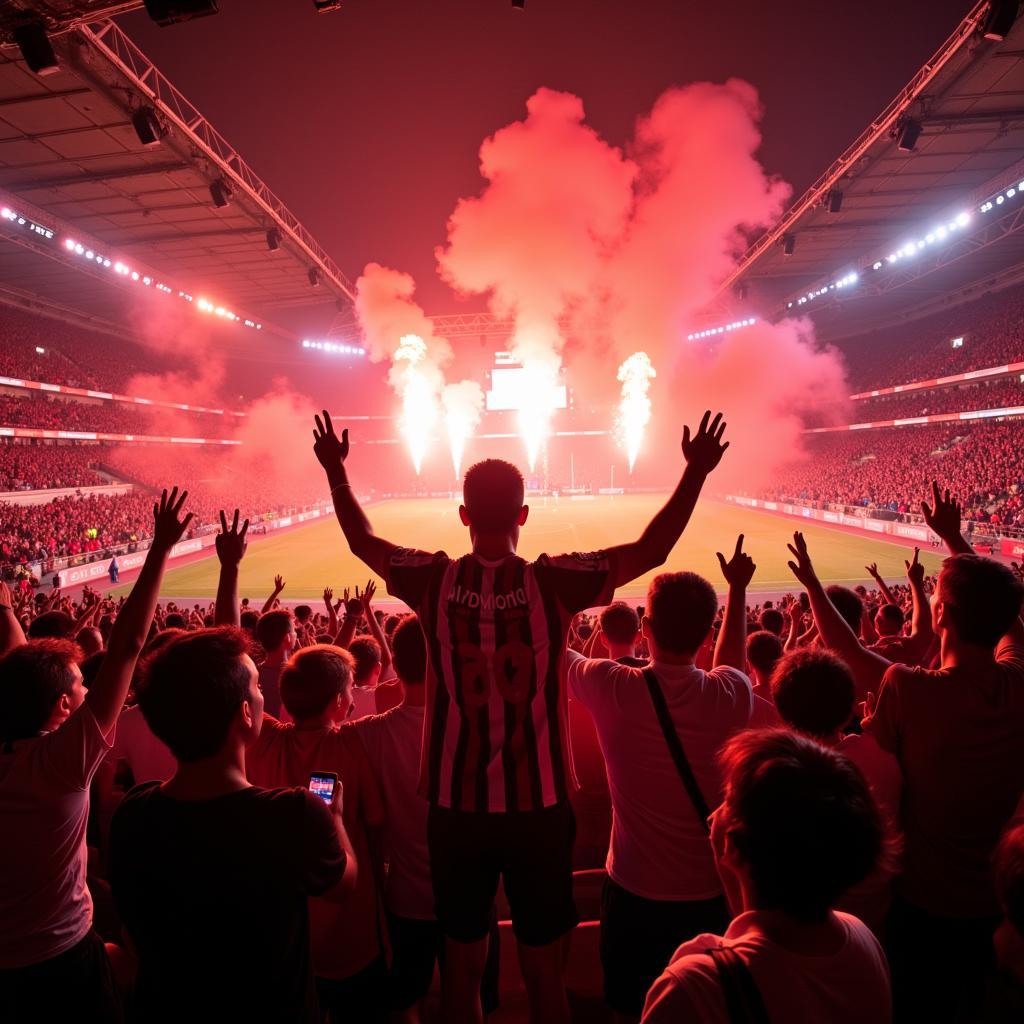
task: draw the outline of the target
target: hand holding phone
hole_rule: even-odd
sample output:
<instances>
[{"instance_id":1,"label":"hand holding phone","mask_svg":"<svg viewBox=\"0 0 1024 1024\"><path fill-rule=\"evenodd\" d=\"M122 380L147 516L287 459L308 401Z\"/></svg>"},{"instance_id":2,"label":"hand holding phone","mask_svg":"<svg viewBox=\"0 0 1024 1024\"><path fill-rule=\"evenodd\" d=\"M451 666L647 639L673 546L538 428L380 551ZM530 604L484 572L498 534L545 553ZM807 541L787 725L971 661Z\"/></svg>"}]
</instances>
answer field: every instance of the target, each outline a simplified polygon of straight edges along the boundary
<instances>
[{"instance_id":1,"label":"hand holding phone","mask_svg":"<svg viewBox=\"0 0 1024 1024\"><path fill-rule=\"evenodd\" d=\"M309 790L315 795L320 797L333 810L336 806L339 813L341 808L342 785L336 773L330 772L317 772L311 774L309 782Z\"/></svg>"}]
</instances>

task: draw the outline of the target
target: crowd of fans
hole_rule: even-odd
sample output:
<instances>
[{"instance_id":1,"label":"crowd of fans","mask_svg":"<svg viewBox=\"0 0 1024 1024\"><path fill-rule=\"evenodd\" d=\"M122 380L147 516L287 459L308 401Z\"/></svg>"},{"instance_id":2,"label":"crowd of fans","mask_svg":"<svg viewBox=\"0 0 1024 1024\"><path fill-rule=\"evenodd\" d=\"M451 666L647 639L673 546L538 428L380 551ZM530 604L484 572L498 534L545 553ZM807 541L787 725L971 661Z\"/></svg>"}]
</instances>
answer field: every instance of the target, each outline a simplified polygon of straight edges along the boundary
<instances>
[{"instance_id":1,"label":"crowd of fans","mask_svg":"<svg viewBox=\"0 0 1024 1024\"><path fill-rule=\"evenodd\" d=\"M1024 432L1017 421L898 427L814 435L808 441L808 458L777 474L775 484L760 495L773 500L805 502L820 508L838 505L905 514L917 512L917 499L931 480L939 476L948 481L964 501L965 518L972 522L1004 526L1024 526Z\"/></svg>"},{"instance_id":2,"label":"crowd of fans","mask_svg":"<svg viewBox=\"0 0 1024 1024\"><path fill-rule=\"evenodd\" d=\"M132 376L142 373L162 373L173 367L155 353L131 342L82 327L0 304L0 374L10 377L103 390L122 390Z\"/></svg>"},{"instance_id":3,"label":"crowd of fans","mask_svg":"<svg viewBox=\"0 0 1024 1024\"><path fill-rule=\"evenodd\" d=\"M390 616L373 607L375 586L285 610L280 576L259 608L237 591L249 523L219 516L217 600L188 607L158 601L167 554L193 523L175 488L152 513L153 545L130 597L14 594L0 585L0 815L8 841L0 844L0 1001L7 1019L384 1021L416 1022L439 964L442 1021L472 1024L496 1007L496 892L502 881L532 1020L568 1024L565 963L579 918L573 869L605 867L590 971L602 975L604 1001L620 1021L1011 1021L1024 1005L1024 678L1023 571L975 554L962 534L962 508L934 486L924 516L952 556L930 580L914 553L899 584L866 567L873 588L823 587L802 534L790 545L793 594L751 607L746 593L757 572L740 539L719 561L728 593L721 607L711 582L687 571L654 576L642 608L611 600L616 588L658 567L681 537L706 481L725 453L724 426L709 414L683 445L685 468L675 493L636 539L603 551L523 560L515 554L520 529L529 529L521 474L493 459L466 473L462 511L473 552L461 558L404 548L375 534L347 476L348 445L318 418L315 446L347 545L406 607Z\"/></svg>"},{"instance_id":4,"label":"crowd of fans","mask_svg":"<svg viewBox=\"0 0 1024 1024\"><path fill-rule=\"evenodd\" d=\"M1011 408L1024 406L1024 384L1016 377L988 384L975 384L967 386L932 389L859 400L852 407L851 421L856 422L868 422L963 411Z\"/></svg>"},{"instance_id":5,"label":"crowd of fans","mask_svg":"<svg viewBox=\"0 0 1024 1024\"><path fill-rule=\"evenodd\" d=\"M884 329L838 343L847 364L851 394L1024 360L1024 333L1020 330L1024 317L1024 286L1016 286L918 321ZM952 347L955 338L963 338L962 346Z\"/></svg>"},{"instance_id":6,"label":"crowd of fans","mask_svg":"<svg viewBox=\"0 0 1024 1024\"><path fill-rule=\"evenodd\" d=\"M11 443L0 443L0 492L95 486L103 482L92 468L101 456L102 449L96 446L46 445Z\"/></svg>"},{"instance_id":7,"label":"crowd of fans","mask_svg":"<svg viewBox=\"0 0 1024 1024\"><path fill-rule=\"evenodd\" d=\"M218 415L189 415L183 412L152 407L144 411L127 404L102 401L92 402L44 397L23 392L17 395L0 395L0 425L34 427L47 429L145 435L184 434L189 436L218 437L231 435L236 423Z\"/></svg>"}]
</instances>

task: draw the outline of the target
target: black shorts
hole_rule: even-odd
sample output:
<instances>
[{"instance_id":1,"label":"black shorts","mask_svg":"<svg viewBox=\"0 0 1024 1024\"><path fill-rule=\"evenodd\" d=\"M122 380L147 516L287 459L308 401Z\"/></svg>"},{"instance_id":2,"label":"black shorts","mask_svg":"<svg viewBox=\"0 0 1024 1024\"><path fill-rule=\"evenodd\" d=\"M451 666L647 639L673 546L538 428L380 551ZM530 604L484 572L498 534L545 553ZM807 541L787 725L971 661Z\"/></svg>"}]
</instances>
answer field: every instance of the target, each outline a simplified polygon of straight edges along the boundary
<instances>
[{"instance_id":1,"label":"black shorts","mask_svg":"<svg viewBox=\"0 0 1024 1024\"><path fill-rule=\"evenodd\" d=\"M503 879L517 941L529 946L546 946L574 928L578 920L572 889L572 855L576 821L568 802L540 810L497 813L459 811L431 806L428 821L428 839L436 914L445 935L458 942L470 943L482 940L488 933L499 878Z\"/></svg>"},{"instance_id":2,"label":"black shorts","mask_svg":"<svg viewBox=\"0 0 1024 1024\"><path fill-rule=\"evenodd\" d=\"M121 1001L103 941L93 929L80 942L52 959L22 968L0 970L0 1016L6 1024L28 1024L44 1020L78 1020L109 1024L119 1024L123 1020Z\"/></svg>"},{"instance_id":3,"label":"black shorts","mask_svg":"<svg viewBox=\"0 0 1024 1024\"><path fill-rule=\"evenodd\" d=\"M731 919L724 897L698 901L656 901L636 896L607 877L602 894L600 948L606 1000L612 1009L621 1014L637 1017L641 1015L648 990L664 970L672 956L681 944L703 933L723 935Z\"/></svg>"}]
</instances>

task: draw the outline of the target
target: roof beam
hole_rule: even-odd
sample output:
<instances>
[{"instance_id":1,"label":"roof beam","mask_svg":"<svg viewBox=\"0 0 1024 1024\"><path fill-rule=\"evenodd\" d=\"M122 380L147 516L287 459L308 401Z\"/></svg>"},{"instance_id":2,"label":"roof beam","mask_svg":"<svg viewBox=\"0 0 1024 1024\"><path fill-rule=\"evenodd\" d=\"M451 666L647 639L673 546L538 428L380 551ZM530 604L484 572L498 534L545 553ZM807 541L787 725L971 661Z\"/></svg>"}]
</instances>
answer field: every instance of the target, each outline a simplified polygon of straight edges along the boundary
<instances>
[{"instance_id":1,"label":"roof beam","mask_svg":"<svg viewBox=\"0 0 1024 1024\"><path fill-rule=\"evenodd\" d=\"M56 188L61 186L114 180L135 177L141 177L190 169L188 164L179 161L159 164L140 165L138 168L107 171L88 171L64 177L54 177L47 179L31 179L18 182L4 182L4 187L14 191L27 191ZM17 166L0 169L0 175L5 170L20 170ZM68 166L66 162L54 161L46 166L57 164Z\"/></svg>"}]
</instances>

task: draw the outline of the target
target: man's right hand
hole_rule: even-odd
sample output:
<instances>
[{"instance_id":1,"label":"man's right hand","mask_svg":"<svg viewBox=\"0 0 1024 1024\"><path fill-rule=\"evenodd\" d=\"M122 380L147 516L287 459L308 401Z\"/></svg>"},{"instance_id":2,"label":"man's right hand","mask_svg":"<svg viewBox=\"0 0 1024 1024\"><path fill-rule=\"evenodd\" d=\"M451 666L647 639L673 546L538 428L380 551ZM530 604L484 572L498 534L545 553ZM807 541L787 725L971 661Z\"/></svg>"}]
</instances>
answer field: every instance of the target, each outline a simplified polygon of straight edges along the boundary
<instances>
[{"instance_id":1,"label":"man's right hand","mask_svg":"<svg viewBox=\"0 0 1024 1024\"><path fill-rule=\"evenodd\" d=\"M713 471L719 463L725 451L729 446L729 442L721 443L727 425L722 421L722 413L717 413L709 425L711 414L710 409L704 414L696 435L691 439L689 427L684 425L682 449L688 467L706 475Z\"/></svg>"},{"instance_id":2,"label":"man's right hand","mask_svg":"<svg viewBox=\"0 0 1024 1024\"><path fill-rule=\"evenodd\" d=\"M244 521L241 530L239 530L239 508L234 510L232 525L229 530L224 511L220 510L221 532L215 537L215 547L218 558L222 565L237 566L245 555L247 548L247 543L245 539L249 524L248 517Z\"/></svg>"},{"instance_id":3,"label":"man's right hand","mask_svg":"<svg viewBox=\"0 0 1024 1024\"><path fill-rule=\"evenodd\" d=\"M314 452L323 469L330 470L345 462L349 451L348 430L344 428L340 441L335 431L329 414L325 409L322 414L323 419L319 416L315 416L314 443Z\"/></svg>"},{"instance_id":4,"label":"man's right hand","mask_svg":"<svg viewBox=\"0 0 1024 1024\"><path fill-rule=\"evenodd\" d=\"M936 480L932 484L933 505L930 507L927 502L922 502L921 508L926 523L939 538L947 542L960 537L962 510L958 501L951 497L950 491L946 489L943 495Z\"/></svg>"}]
</instances>

